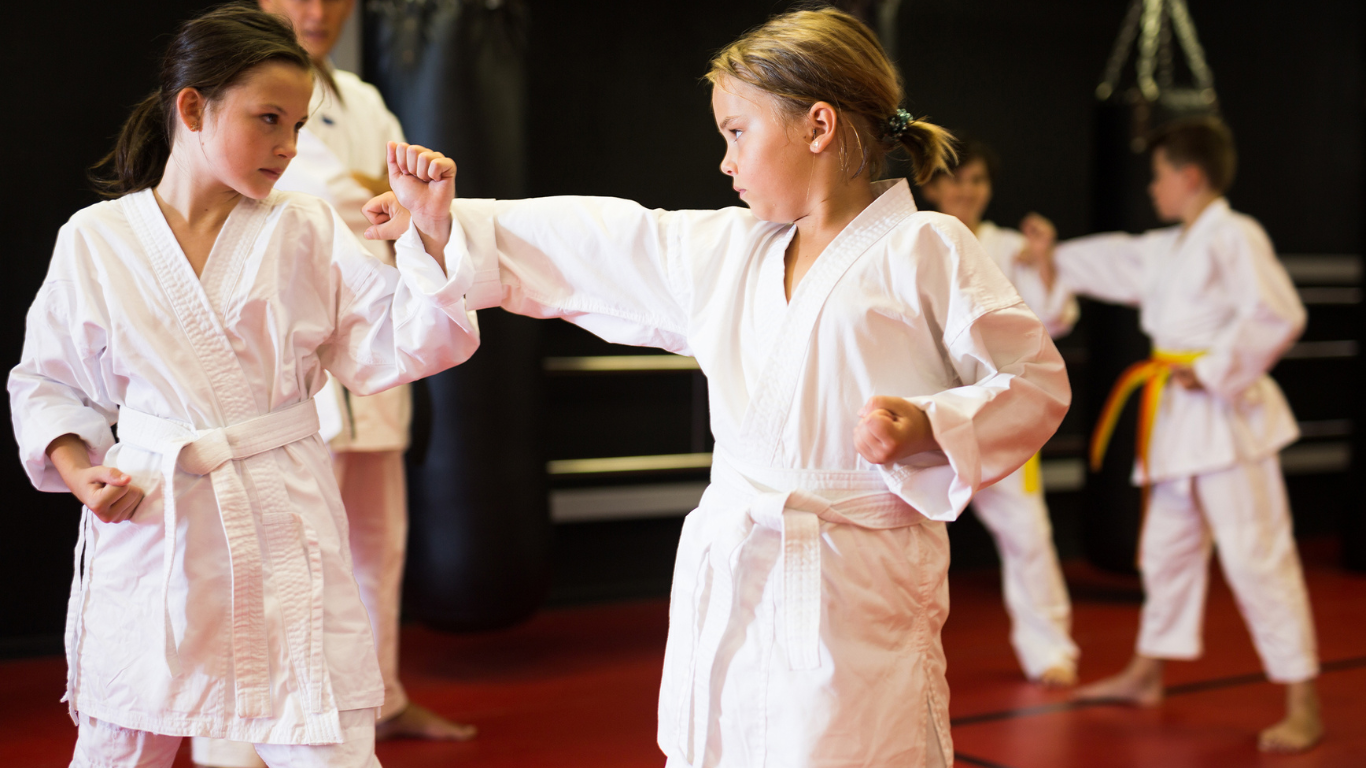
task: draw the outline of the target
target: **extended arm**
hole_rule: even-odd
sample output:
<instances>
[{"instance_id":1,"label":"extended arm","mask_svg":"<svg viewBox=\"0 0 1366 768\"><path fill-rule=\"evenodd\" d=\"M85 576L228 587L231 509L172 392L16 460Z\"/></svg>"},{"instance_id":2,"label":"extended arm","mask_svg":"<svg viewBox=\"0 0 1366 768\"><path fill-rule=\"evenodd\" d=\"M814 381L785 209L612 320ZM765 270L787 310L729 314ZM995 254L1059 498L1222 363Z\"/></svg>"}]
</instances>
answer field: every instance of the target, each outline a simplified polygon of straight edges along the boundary
<instances>
[{"instance_id":1,"label":"extended arm","mask_svg":"<svg viewBox=\"0 0 1366 768\"><path fill-rule=\"evenodd\" d=\"M458 199L453 206L454 228L450 250L474 271L474 284L466 297L473 309L499 305L512 312L539 318L561 317L615 343L654 347L689 355L687 334L696 274L707 271L690 262L694 258L718 264L749 233L751 216L734 211L698 212L667 212L647 209L631 201L592 197L555 197L514 201ZM394 232L385 224L367 235L383 237ZM393 221L402 221L401 207L392 211Z\"/></svg>"},{"instance_id":2,"label":"extended arm","mask_svg":"<svg viewBox=\"0 0 1366 768\"><path fill-rule=\"evenodd\" d=\"M372 260L335 212L331 213L332 268L336 277L336 325L332 338L318 350L324 365L350 390L367 395L435 373L467 360L479 346L479 334L475 316L464 300L474 278L468 263L459 257L447 260L451 232L450 203L454 193L455 164L440 154L420 147L391 143L388 150L390 181L395 191L367 204L367 215L373 223L400 227L392 212L402 211L402 233L395 245L397 270Z\"/></svg>"},{"instance_id":3,"label":"extended arm","mask_svg":"<svg viewBox=\"0 0 1366 768\"><path fill-rule=\"evenodd\" d=\"M1144 257L1146 241L1151 235L1134 236L1123 233L1110 233L1087 236L1056 244L1056 230L1048 220L1037 214L1030 214L1021 223L1021 230L1026 238L1026 246L1020 257L1022 262L1035 268L1050 296L1060 286L1065 293L1086 295L1113 303L1136 306L1141 302L1144 279Z\"/></svg>"}]
</instances>

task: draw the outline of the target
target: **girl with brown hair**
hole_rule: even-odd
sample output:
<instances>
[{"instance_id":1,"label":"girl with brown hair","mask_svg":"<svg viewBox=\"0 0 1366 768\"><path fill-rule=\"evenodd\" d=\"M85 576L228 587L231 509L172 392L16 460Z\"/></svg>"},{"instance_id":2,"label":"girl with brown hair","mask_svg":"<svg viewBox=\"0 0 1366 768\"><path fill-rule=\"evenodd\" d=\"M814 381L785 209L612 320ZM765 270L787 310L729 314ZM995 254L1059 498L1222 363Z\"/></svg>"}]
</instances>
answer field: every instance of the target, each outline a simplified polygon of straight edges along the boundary
<instances>
[{"instance_id":1,"label":"girl with brown hair","mask_svg":"<svg viewBox=\"0 0 1366 768\"><path fill-rule=\"evenodd\" d=\"M72 766L168 768L185 736L211 736L252 743L268 765L374 768L375 713L385 697L371 632L346 552L346 518L314 403L328 370L356 392L375 392L467 360L478 345L478 330L461 299L473 275L445 272L443 257L455 168L437 153L416 152L394 190L416 212L415 229L398 242L398 269L371 258L337 213L320 199L272 189L294 156L313 90L311 61L286 22L254 8L227 5L183 24L165 54L158 88L137 107L97 174L107 200L77 212L59 233L48 274L29 312L23 354L8 382L20 460L36 488L73 493L84 505L66 632L68 706L79 727Z\"/></svg>"}]
</instances>

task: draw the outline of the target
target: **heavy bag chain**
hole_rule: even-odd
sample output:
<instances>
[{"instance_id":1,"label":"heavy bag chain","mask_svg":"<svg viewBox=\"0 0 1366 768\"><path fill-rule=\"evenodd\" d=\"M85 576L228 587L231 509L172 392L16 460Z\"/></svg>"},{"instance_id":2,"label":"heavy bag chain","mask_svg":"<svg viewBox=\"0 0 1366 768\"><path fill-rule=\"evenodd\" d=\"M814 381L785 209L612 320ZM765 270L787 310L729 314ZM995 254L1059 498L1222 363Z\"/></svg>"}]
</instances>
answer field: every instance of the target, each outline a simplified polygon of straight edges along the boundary
<instances>
[{"instance_id":1,"label":"heavy bag chain","mask_svg":"<svg viewBox=\"0 0 1366 768\"><path fill-rule=\"evenodd\" d=\"M1210 70L1184 0L1133 0L1107 64L1103 81L1096 87L1096 97L1103 102L1122 95L1134 106L1135 125L1131 146L1136 153L1146 150L1146 139L1154 107L1174 115L1217 112L1217 99ZM1179 42L1193 81L1191 87L1179 87L1174 84L1171 40L1173 32ZM1136 87L1122 93L1119 89L1123 68L1137 37Z\"/></svg>"}]
</instances>

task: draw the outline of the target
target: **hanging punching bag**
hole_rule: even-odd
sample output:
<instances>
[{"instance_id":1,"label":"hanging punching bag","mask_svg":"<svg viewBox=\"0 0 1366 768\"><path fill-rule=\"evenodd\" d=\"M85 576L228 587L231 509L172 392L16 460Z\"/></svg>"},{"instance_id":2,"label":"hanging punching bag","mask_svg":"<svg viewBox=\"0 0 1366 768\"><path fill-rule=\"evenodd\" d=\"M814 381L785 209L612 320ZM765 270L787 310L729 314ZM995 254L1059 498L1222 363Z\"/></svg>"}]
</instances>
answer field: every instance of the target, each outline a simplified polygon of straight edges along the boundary
<instances>
[{"instance_id":1,"label":"hanging punching bag","mask_svg":"<svg viewBox=\"0 0 1366 768\"><path fill-rule=\"evenodd\" d=\"M1146 190L1152 173L1146 137L1162 123L1181 117L1215 113L1216 103L1211 76L1183 0L1133 0L1096 96L1093 230L1141 232L1159 226ZM1139 397L1132 397L1118 422L1101 469L1088 475L1084 492L1087 514L1083 517L1082 536L1084 552L1094 565L1110 571L1134 573L1143 512L1141 491L1131 484ZM1150 355L1149 342L1139 327L1138 312L1132 308L1087 301L1082 311L1090 327L1088 356L1089 384L1085 395L1088 423L1095 425L1110 388L1126 367ZM1179 40L1193 87L1174 86L1173 32ZM1122 88L1124 70L1132 55L1136 63L1133 84Z\"/></svg>"},{"instance_id":2,"label":"hanging punching bag","mask_svg":"<svg viewBox=\"0 0 1366 768\"><path fill-rule=\"evenodd\" d=\"M415 389L414 441L408 456L410 536L404 600L405 616L446 631L501 628L526 618L542 603L548 584L551 533L542 443L537 436L541 406L540 322L494 310L480 310L481 348L467 363L428 379ZM520 197L525 195L525 7L519 0L374 0L366 5L366 72L399 118L410 141L439 149L457 160L457 193L463 197Z\"/></svg>"}]
</instances>

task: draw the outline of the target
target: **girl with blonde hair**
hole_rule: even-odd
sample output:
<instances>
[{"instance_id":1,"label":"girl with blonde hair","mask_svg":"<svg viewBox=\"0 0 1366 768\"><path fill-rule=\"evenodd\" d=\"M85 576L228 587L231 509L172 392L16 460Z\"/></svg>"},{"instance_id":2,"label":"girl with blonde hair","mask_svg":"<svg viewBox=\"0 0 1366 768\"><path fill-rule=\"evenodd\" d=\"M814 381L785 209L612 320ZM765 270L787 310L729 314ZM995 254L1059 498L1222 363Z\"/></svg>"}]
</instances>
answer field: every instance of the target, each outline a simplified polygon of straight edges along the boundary
<instances>
[{"instance_id":1,"label":"girl with blonde hair","mask_svg":"<svg viewBox=\"0 0 1366 768\"><path fill-rule=\"evenodd\" d=\"M712 63L713 111L727 150L720 165L747 206L710 211L659 211L614 198L563 197L520 201L456 200L451 243L475 269L469 306L500 306L523 315L565 318L609 340L694 356L708 377L714 448L712 483L685 523L677 556L659 710L659 743L674 768L709 766L945 765L952 762L941 629L948 612L946 522L955 518L978 489L1014 472L1054 433L1071 397L1063 364L1046 331L960 222L942 214L917 212L905 180L874 182L888 152L905 149L923 181L952 153L946 132L903 111L900 80L870 29L846 13L827 8L779 15L720 52ZM403 209L384 195L371 203L374 237L393 236L407 224Z\"/></svg>"}]
</instances>

